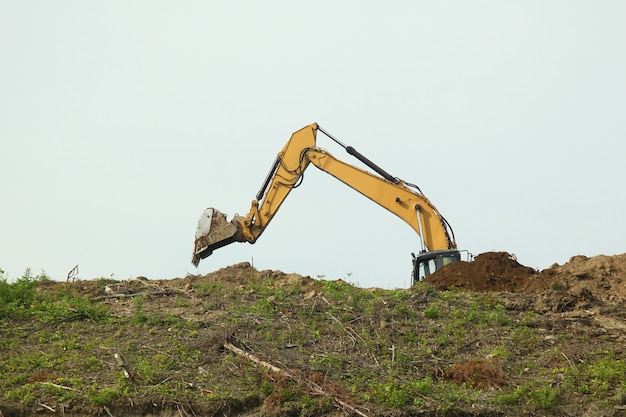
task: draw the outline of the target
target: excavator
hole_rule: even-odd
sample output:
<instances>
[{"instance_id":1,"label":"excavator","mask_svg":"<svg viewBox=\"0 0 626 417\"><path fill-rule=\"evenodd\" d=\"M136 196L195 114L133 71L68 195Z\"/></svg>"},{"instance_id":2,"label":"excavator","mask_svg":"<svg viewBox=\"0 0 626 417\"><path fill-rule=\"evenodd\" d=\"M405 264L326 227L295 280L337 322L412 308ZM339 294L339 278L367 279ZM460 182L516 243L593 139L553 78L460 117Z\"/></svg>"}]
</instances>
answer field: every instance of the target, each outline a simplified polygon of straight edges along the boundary
<instances>
[{"instance_id":1,"label":"excavator","mask_svg":"<svg viewBox=\"0 0 626 417\"><path fill-rule=\"evenodd\" d=\"M412 253L412 270L411 285L449 264L462 260L450 225L418 187L391 175L353 148L345 145L317 124L313 123L295 132L279 153L254 200L246 216L236 215L228 222L226 215L214 208L208 208L203 211L197 225L192 261L196 268L201 260L211 255L214 250L235 242L255 243L269 224L290 192L301 184L305 170L312 164L360 193L405 221L418 235L421 248L418 254ZM337 159L327 151L316 146L317 132L322 133L345 149L348 154L354 157L374 172L370 172Z\"/></svg>"}]
</instances>

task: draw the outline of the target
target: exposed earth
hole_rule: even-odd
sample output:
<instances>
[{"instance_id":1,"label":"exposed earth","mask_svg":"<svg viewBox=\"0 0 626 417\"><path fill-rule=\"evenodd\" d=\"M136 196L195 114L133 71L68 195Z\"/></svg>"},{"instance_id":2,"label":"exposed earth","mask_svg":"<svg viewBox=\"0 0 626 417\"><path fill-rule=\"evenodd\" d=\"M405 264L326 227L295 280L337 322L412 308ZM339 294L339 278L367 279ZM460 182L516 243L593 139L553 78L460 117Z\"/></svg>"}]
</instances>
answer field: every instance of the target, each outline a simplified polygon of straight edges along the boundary
<instances>
[{"instance_id":1,"label":"exposed earth","mask_svg":"<svg viewBox=\"0 0 626 417\"><path fill-rule=\"evenodd\" d=\"M35 288L44 301L43 313L9 316L0 323L0 417L40 415L169 416L485 416L529 415L546 416L626 416L626 255L585 257L573 256L568 263L539 271L522 265L505 251L479 254L474 261L451 264L410 289L389 290L356 288L342 281L325 281L279 271L258 271L245 262L204 275L155 281L142 277L125 281L99 279L68 282L40 281ZM24 307L34 313L35 304Z\"/></svg>"},{"instance_id":2,"label":"exposed earth","mask_svg":"<svg viewBox=\"0 0 626 417\"><path fill-rule=\"evenodd\" d=\"M515 257L505 252L489 252L478 255L473 262L462 262L450 265L425 279L439 289L454 287L474 292L497 292L501 301L506 308L523 309L543 314L556 313L563 317L592 317L596 326L607 331L617 330L616 336L623 337L626 329L626 311L623 307L626 300L626 254L613 256L600 255L591 258L580 255L572 257L565 265L555 264L541 272L519 264Z\"/></svg>"}]
</instances>

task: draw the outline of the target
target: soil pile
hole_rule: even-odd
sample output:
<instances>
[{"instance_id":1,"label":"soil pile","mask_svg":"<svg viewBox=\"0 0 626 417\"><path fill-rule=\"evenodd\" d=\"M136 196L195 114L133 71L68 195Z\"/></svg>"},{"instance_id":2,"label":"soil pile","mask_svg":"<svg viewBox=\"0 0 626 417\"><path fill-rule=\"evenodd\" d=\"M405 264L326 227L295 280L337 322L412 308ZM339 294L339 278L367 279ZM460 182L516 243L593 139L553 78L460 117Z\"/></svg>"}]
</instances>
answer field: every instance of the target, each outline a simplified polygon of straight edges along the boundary
<instances>
[{"instance_id":1,"label":"soil pile","mask_svg":"<svg viewBox=\"0 0 626 417\"><path fill-rule=\"evenodd\" d=\"M572 257L567 263L561 266L555 264L550 268L543 271L536 279L542 279L551 285L560 285L570 291L589 292L602 301L615 301L626 300L626 253L621 255L609 256L601 255L589 258L581 255Z\"/></svg>"},{"instance_id":2,"label":"soil pile","mask_svg":"<svg viewBox=\"0 0 626 417\"><path fill-rule=\"evenodd\" d=\"M626 300L626 254L611 256L599 255L591 258L580 255L574 256L564 265L555 264L541 272L518 263L515 257L506 252L487 252L477 256L474 261L451 264L431 275L425 280L439 289L454 287L472 291L485 292L506 292L532 294L560 291L576 294L583 294L604 301L617 301Z\"/></svg>"},{"instance_id":3,"label":"soil pile","mask_svg":"<svg viewBox=\"0 0 626 417\"><path fill-rule=\"evenodd\" d=\"M215 271L203 276L188 276L186 279L191 281L191 285L201 282L218 284L225 289L240 289L252 283L260 283L267 280L271 281L274 287L279 287L296 283L302 286L312 285L315 281L310 277L304 277L298 274L292 273L287 273L277 270L266 270L258 271L248 262L242 262Z\"/></svg>"},{"instance_id":4,"label":"soil pile","mask_svg":"<svg viewBox=\"0 0 626 417\"><path fill-rule=\"evenodd\" d=\"M537 273L534 269L519 264L513 256L505 252L487 252L477 256L473 262L459 262L449 265L426 278L425 281L429 282L439 289L454 287L480 292L491 291L499 292L506 291L518 291L527 285L532 276Z\"/></svg>"}]
</instances>

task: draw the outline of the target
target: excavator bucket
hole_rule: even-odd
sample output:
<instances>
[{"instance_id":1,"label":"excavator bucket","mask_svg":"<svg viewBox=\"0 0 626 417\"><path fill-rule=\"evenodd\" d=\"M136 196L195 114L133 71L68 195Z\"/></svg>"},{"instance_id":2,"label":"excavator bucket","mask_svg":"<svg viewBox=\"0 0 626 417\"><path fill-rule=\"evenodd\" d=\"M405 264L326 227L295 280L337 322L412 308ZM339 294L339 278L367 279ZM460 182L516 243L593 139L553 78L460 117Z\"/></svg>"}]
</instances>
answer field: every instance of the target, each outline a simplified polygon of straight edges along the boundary
<instances>
[{"instance_id":1,"label":"excavator bucket","mask_svg":"<svg viewBox=\"0 0 626 417\"><path fill-rule=\"evenodd\" d=\"M203 259L211 255L214 250L221 247L240 240L238 227L236 223L226 221L226 215L214 208L207 208L202 214L198 222L195 238L192 264L197 267L201 259Z\"/></svg>"}]
</instances>

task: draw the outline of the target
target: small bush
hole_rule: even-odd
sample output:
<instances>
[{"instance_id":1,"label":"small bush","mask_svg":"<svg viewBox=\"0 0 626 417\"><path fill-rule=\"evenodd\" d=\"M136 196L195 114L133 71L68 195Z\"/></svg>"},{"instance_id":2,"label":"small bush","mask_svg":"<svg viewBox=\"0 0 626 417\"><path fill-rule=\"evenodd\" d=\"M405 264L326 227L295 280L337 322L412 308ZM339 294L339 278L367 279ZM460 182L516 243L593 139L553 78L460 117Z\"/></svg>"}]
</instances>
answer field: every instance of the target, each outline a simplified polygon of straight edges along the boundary
<instances>
[{"instance_id":1,"label":"small bush","mask_svg":"<svg viewBox=\"0 0 626 417\"><path fill-rule=\"evenodd\" d=\"M90 402L94 405L99 406L107 405L120 396L119 391L116 387L108 387L103 389L93 388L88 392L88 398Z\"/></svg>"},{"instance_id":2,"label":"small bush","mask_svg":"<svg viewBox=\"0 0 626 417\"><path fill-rule=\"evenodd\" d=\"M30 269L27 269L22 277L21 277L14 283L8 283L4 277L4 273L0 274L0 314L4 315L10 318L15 319L26 318L29 314L29 310L36 296L36 285L41 282L50 279L43 273L35 278L31 274Z\"/></svg>"},{"instance_id":3,"label":"small bush","mask_svg":"<svg viewBox=\"0 0 626 417\"><path fill-rule=\"evenodd\" d=\"M432 306L428 306L423 312L423 313L426 318L435 319L439 318L440 314L438 309Z\"/></svg>"}]
</instances>

